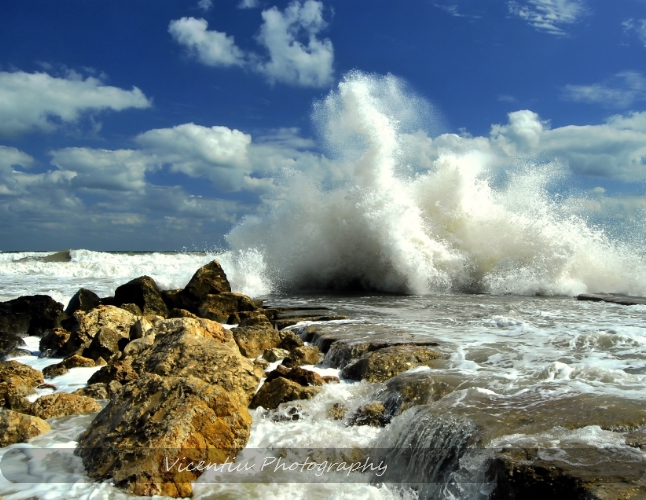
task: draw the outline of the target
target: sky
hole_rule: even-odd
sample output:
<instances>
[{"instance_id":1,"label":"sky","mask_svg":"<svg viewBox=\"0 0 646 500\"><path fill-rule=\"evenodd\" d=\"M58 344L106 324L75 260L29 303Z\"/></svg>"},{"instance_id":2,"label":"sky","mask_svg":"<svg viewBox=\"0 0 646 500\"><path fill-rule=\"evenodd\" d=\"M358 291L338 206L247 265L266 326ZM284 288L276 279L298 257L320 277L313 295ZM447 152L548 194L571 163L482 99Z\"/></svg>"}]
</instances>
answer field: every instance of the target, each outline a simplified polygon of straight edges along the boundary
<instances>
[{"instance_id":1,"label":"sky","mask_svg":"<svg viewBox=\"0 0 646 500\"><path fill-rule=\"evenodd\" d=\"M286 1L242 0L8 0L0 3L0 251L84 249L99 250L205 250L226 247L225 235L246 217L257 213L286 172L330 168L334 156L322 142L312 109L354 72L394 77L425 111L416 131L406 132L420 152L415 169L430 168L442 150L484 150L505 164L557 162L568 173L554 194L577 201L593 220L617 224L644 219L646 166L646 0L306 0Z\"/></svg>"}]
</instances>

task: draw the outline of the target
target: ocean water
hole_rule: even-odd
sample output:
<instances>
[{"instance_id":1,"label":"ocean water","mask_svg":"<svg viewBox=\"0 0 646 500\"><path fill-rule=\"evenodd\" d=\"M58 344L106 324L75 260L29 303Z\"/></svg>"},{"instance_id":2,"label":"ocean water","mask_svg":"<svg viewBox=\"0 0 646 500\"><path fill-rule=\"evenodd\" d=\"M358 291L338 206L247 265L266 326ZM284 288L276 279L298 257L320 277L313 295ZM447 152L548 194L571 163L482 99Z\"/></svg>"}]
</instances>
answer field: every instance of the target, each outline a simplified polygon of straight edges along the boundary
<instances>
[{"instance_id":1,"label":"ocean water","mask_svg":"<svg viewBox=\"0 0 646 500\"><path fill-rule=\"evenodd\" d=\"M568 181L563 165L523 161L502 170L493 152L435 144L426 131L434 116L433 106L413 94L395 76L379 77L356 72L347 75L336 90L314 105L314 117L327 159L302 170L284 171L256 215L247 217L226 236L230 249L224 252L113 253L73 250L58 253L0 252L0 301L35 293L47 294L65 304L81 285L105 297L126 281L146 273L164 289L183 288L197 268L215 258L221 262L235 290L277 305L328 307L351 319L320 326L325 329L362 337L412 335L437 342L443 359L430 369L416 370L410 377L428 377L449 391L439 400L405 412L383 428L348 426L327 413L335 403L344 403L351 411L384 394L384 385L347 381L327 386L312 400L299 402L299 420L276 419L262 410L255 410L249 448L326 448L330 446L403 449L415 442L426 448L425 468L449 460L452 451L465 449L472 431L463 416L480 426L478 449L526 446L555 450L591 447L618 450L643 461L641 450L628 444L636 438L627 431L646 408L646 307L576 301L576 294L602 292L646 296L645 248L639 228L611 238L607 229L594 225L560 198L553 185ZM487 455L465 453L448 474L428 469L434 480L422 486L353 483L291 484L219 484L206 474L193 485L196 499L250 498L424 498L485 499L493 486L482 474ZM33 462L33 483L13 484L0 477L0 493L5 499L94 498L130 498L107 482L99 485L86 482L81 462L71 457L46 467ZM91 423L91 417L82 416L52 421L53 431L31 441L33 447L74 448L79 433ZM63 379L54 381L60 390L73 391L90 376L75 368ZM52 361L30 356L19 360L40 367ZM324 364L313 369L339 373ZM394 463L405 459L394 453Z\"/></svg>"}]
</instances>

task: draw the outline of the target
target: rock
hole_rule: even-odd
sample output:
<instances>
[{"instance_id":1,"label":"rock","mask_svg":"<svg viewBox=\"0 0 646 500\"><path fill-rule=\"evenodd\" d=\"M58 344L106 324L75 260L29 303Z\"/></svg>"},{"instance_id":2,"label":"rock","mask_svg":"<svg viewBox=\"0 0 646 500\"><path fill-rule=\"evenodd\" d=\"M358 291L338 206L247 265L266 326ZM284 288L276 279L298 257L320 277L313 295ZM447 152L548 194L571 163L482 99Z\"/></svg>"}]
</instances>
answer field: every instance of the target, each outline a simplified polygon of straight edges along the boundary
<instances>
[{"instance_id":1,"label":"rock","mask_svg":"<svg viewBox=\"0 0 646 500\"><path fill-rule=\"evenodd\" d=\"M412 346L423 347L433 347L438 346L437 342L417 339L411 340L404 338L398 338L390 339L379 336L375 339L363 340L340 340L336 341L334 336L326 335L317 338L316 344L326 344L331 341L335 341L327 347L326 364L332 367L342 369L355 360L369 353L390 347Z\"/></svg>"},{"instance_id":2,"label":"rock","mask_svg":"<svg viewBox=\"0 0 646 500\"><path fill-rule=\"evenodd\" d=\"M176 309L180 309L180 310L184 308L184 303L189 301L182 298L182 289L174 289L170 290L162 290L161 295L169 311ZM169 312L169 318L178 316L171 316L170 312Z\"/></svg>"},{"instance_id":3,"label":"rock","mask_svg":"<svg viewBox=\"0 0 646 500\"><path fill-rule=\"evenodd\" d=\"M30 439L47 432L51 429L50 425L42 419L14 411L4 409L0 414L0 447L5 447L16 443L25 442Z\"/></svg>"},{"instance_id":4,"label":"rock","mask_svg":"<svg viewBox=\"0 0 646 500\"><path fill-rule=\"evenodd\" d=\"M269 373L267 375L265 383L269 382L279 377L282 377L295 382L303 386L321 386L325 384L325 382L323 378L315 372L298 367L295 367L290 369L280 365L276 369Z\"/></svg>"},{"instance_id":5,"label":"rock","mask_svg":"<svg viewBox=\"0 0 646 500\"><path fill-rule=\"evenodd\" d=\"M342 403L337 402L330 407L327 412L329 417L335 420L342 420L348 411L347 406Z\"/></svg>"},{"instance_id":6,"label":"rock","mask_svg":"<svg viewBox=\"0 0 646 500\"><path fill-rule=\"evenodd\" d=\"M136 361L141 364L141 370L163 376L196 377L210 384L219 385L232 394L238 395L241 401L249 402L257 387L260 379L256 372L256 367L250 360L242 356L230 332L218 324L204 319L177 318L158 322L155 327L156 339L151 350L144 359Z\"/></svg>"},{"instance_id":7,"label":"rock","mask_svg":"<svg viewBox=\"0 0 646 500\"><path fill-rule=\"evenodd\" d=\"M31 388L36 387L44 382L44 380L42 372L24 364L14 361L0 362L0 381L8 383L17 384L19 380L21 384Z\"/></svg>"},{"instance_id":8,"label":"rock","mask_svg":"<svg viewBox=\"0 0 646 500\"><path fill-rule=\"evenodd\" d=\"M311 321L322 322L342 320L348 319L348 316L338 315L327 315L323 316L305 316L282 319L278 319L275 321L275 325L278 330L281 330L288 327L296 325L298 323L305 321Z\"/></svg>"},{"instance_id":9,"label":"rock","mask_svg":"<svg viewBox=\"0 0 646 500\"><path fill-rule=\"evenodd\" d=\"M334 376L324 375L326 376L322 376L323 381L327 384L328 383L340 383L340 379L338 377Z\"/></svg>"},{"instance_id":10,"label":"rock","mask_svg":"<svg viewBox=\"0 0 646 500\"><path fill-rule=\"evenodd\" d=\"M95 363L94 360L78 355L72 355L59 363L48 366L43 369L43 373L46 378L53 378L67 373L70 368L83 367L94 367Z\"/></svg>"},{"instance_id":11,"label":"rock","mask_svg":"<svg viewBox=\"0 0 646 500\"><path fill-rule=\"evenodd\" d=\"M48 331L41 339L39 345L39 349L41 353L41 357L48 357L60 355L64 352L64 348L72 333L62 328L56 328Z\"/></svg>"},{"instance_id":12,"label":"rock","mask_svg":"<svg viewBox=\"0 0 646 500\"><path fill-rule=\"evenodd\" d=\"M174 497L187 497L192 495L191 482L202 474L198 469L180 471L173 465L179 462L183 468L190 462L223 463L227 460L232 461L248 441L251 425L251 418L245 406L220 386L212 385L194 377L163 377L147 374L137 381L126 385L94 420L92 426L81 435L76 453L82 457L84 465L90 476L99 482L113 477L116 485L135 495L164 495Z\"/></svg>"},{"instance_id":13,"label":"rock","mask_svg":"<svg viewBox=\"0 0 646 500\"><path fill-rule=\"evenodd\" d=\"M48 395L42 396L32 403L28 410L28 413L43 419L73 415L100 411L101 407L93 398L61 392Z\"/></svg>"},{"instance_id":14,"label":"rock","mask_svg":"<svg viewBox=\"0 0 646 500\"><path fill-rule=\"evenodd\" d=\"M83 356L93 359L97 359L102 358L108 361L118 356L129 342L129 337L124 337L122 333L116 331L108 327L102 327L92 339L90 345L83 350Z\"/></svg>"},{"instance_id":15,"label":"rock","mask_svg":"<svg viewBox=\"0 0 646 500\"><path fill-rule=\"evenodd\" d=\"M150 335L130 341L123 350L123 357L137 357L150 348L154 345L155 335Z\"/></svg>"},{"instance_id":16,"label":"rock","mask_svg":"<svg viewBox=\"0 0 646 500\"><path fill-rule=\"evenodd\" d=\"M76 390L71 394L88 397L98 400L103 400L110 399L111 394L108 389L108 385L105 383L95 383L97 384L92 384L80 389Z\"/></svg>"},{"instance_id":17,"label":"rock","mask_svg":"<svg viewBox=\"0 0 646 500\"><path fill-rule=\"evenodd\" d=\"M232 314L242 311L253 311L256 307L252 300L246 295L235 293L222 293L215 295L206 295L195 311L198 316L222 323L236 324L229 320Z\"/></svg>"},{"instance_id":18,"label":"rock","mask_svg":"<svg viewBox=\"0 0 646 500\"><path fill-rule=\"evenodd\" d=\"M132 365L130 359L124 360L114 360L93 374L88 381L88 385L92 384L103 383L107 384L113 381L116 381L120 383L126 383L138 379L139 375Z\"/></svg>"},{"instance_id":19,"label":"rock","mask_svg":"<svg viewBox=\"0 0 646 500\"><path fill-rule=\"evenodd\" d=\"M114 332L121 338L128 340L133 326L137 322L137 317L119 307L102 305L86 313L78 310L74 315L76 323L71 335L64 348L68 354L82 354L85 349L89 347L94 337L99 334L104 329L108 329ZM107 336L113 336L110 332Z\"/></svg>"},{"instance_id":20,"label":"rock","mask_svg":"<svg viewBox=\"0 0 646 500\"><path fill-rule=\"evenodd\" d=\"M70 300L65 311L66 314L71 317L76 311L88 312L97 307L101 304L101 300L98 295L91 291L81 287Z\"/></svg>"},{"instance_id":21,"label":"rock","mask_svg":"<svg viewBox=\"0 0 646 500\"><path fill-rule=\"evenodd\" d=\"M32 296L25 296L12 300L4 302L0 302L0 331L9 334L36 336L42 337L47 331L61 326L61 320L65 318L63 310L63 305L55 301L51 297L44 295L36 295Z\"/></svg>"},{"instance_id":22,"label":"rock","mask_svg":"<svg viewBox=\"0 0 646 500\"><path fill-rule=\"evenodd\" d=\"M150 318L142 317L138 317L135 322L131 328L130 333L130 339L133 340L139 339L144 337L151 336L154 338L153 327L153 322L151 322Z\"/></svg>"},{"instance_id":23,"label":"rock","mask_svg":"<svg viewBox=\"0 0 646 500\"><path fill-rule=\"evenodd\" d=\"M301 338L296 335L293 331L287 330L281 330L279 333L280 338L280 342L279 347L286 350L291 351L299 347L305 346Z\"/></svg>"},{"instance_id":24,"label":"rock","mask_svg":"<svg viewBox=\"0 0 646 500\"><path fill-rule=\"evenodd\" d=\"M54 385L49 383L44 383L37 386L37 389L45 389L58 390L57 386Z\"/></svg>"},{"instance_id":25,"label":"rock","mask_svg":"<svg viewBox=\"0 0 646 500\"><path fill-rule=\"evenodd\" d=\"M130 303L135 304L140 308L144 315L155 315L164 317L168 317L168 309L164 301L159 288L154 280L147 276L141 276L125 284L118 287L115 292L115 305L119 306Z\"/></svg>"},{"instance_id":26,"label":"rock","mask_svg":"<svg viewBox=\"0 0 646 500\"><path fill-rule=\"evenodd\" d=\"M143 316L144 313L138 305L133 303L123 303L125 304L120 304L116 307L120 307L120 308L125 310L136 316Z\"/></svg>"},{"instance_id":27,"label":"rock","mask_svg":"<svg viewBox=\"0 0 646 500\"><path fill-rule=\"evenodd\" d=\"M11 356L11 352L15 350L26 346L26 345L22 337L16 334L8 333L4 333L0 332L0 356L8 357Z\"/></svg>"},{"instance_id":28,"label":"rock","mask_svg":"<svg viewBox=\"0 0 646 500\"><path fill-rule=\"evenodd\" d=\"M612 303L622 305L646 305L646 298L642 297L630 297L621 295L599 294L581 294L577 296L577 300L594 301L600 301Z\"/></svg>"},{"instance_id":29,"label":"rock","mask_svg":"<svg viewBox=\"0 0 646 500\"><path fill-rule=\"evenodd\" d=\"M270 363L263 359L255 359L254 361L253 359L253 364L262 371L261 378L264 377L264 370L266 370L270 365Z\"/></svg>"},{"instance_id":30,"label":"rock","mask_svg":"<svg viewBox=\"0 0 646 500\"><path fill-rule=\"evenodd\" d=\"M304 346L295 348L290 354L291 355L283 360L282 364L287 367L292 367L306 365L317 365L320 361L321 355L319 349L316 347Z\"/></svg>"},{"instance_id":31,"label":"rock","mask_svg":"<svg viewBox=\"0 0 646 500\"><path fill-rule=\"evenodd\" d=\"M269 362L275 362L285 358L291 354L288 350L279 348L271 348L265 350L263 354L264 359Z\"/></svg>"},{"instance_id":32,"label":"rock","mask_svg":"<svg viewBox=\"0 0 646 500\"><path fill-rule=\"evenodd\" d=\"M350 425L358 425L356 426L366 425L376 427L382 427L386 425L388 421L385 415L386 409L382 403L378 402L371 402L359 408L355 414L350 418Z\"/></svg>"},{"instance_id":33,"label":"rock","mask_svg":"<svg viewBox=\"0 0 646 500\"><path fill-rule=\"evenodd\" d=\"M260 326L264 328L273 328L272 324L262 310L254 310L252 311L242 311L238 313L241 319L241 320L238 326L241 327L247 327ZM257 307L257 301L253 300L252 301Z\"/></svg>"},{"instance_id":34,"label":"rock","mask_svg":"<svg viewBox=\"0 0 646 500\"><path fill-rule=\"evenodd\" d=\"M275 409L282 403L302 399L310 399L321 391L321 387L304 387L297 383L282 377L278 377L268 382L265 382L254 396L249 407L253 409L261 406L267 409Z\"/></svg>"},{"instance_id":35,"label":"rock","mask_svg":"<svg viewBox=\"0 0 646 500\"><path fill-rule=\"evenodd\" d=\"M270 325L261 324L257 326L238 327L231 330L235 341L243 355L248 357L255 358L262 354L265 350L278 347L280 340L279 333Z\"/></svg>"},{"instance_id":36,"label":"rock","mask_svg":"<svg viewBox=\"0 0 646 500\"><path fill-rule=\"evenodd\" d=\"M228 280L222 268L218 262L215 260L197 270L181 294L184 298L188 298L192 302L200 302L208 295L212 295L231 292L231 288Z\"/></svg>"},{"instance_id":37,"label":"rock","mask_svg":"<svg viewBox=\"0 0 646 500\"><path fill-rule=\"evenodd\" d=\"M7 350L0 352L0 361L5 361L10 358L25 356L31 356L32 352L28 350L14 347Z\"/></svg>"},{"instance_id":38,"label":"rock","mask_svg":"<svg viewBox=\"0 0 646 500\"><path fill-rule=\"evenodd\" d=\"M440 357L440 353L428 347L404 345L388 347L364 354L361 358L343 369L342 376L352 379L363 380L370 382L382 382L394 376L418 366L430 366L432 362Z\"/></svg>"},{"instance_id":39,"label":"rock","mask_svg":"<svg viewBox=\"0 0 646 500\"><path fill-rule=\"evenodd\" d=\"M169 313L168 318L191 318L196 319L199 317L185 309L177 308L172 308Z\"/></svg>"}]
</instances>

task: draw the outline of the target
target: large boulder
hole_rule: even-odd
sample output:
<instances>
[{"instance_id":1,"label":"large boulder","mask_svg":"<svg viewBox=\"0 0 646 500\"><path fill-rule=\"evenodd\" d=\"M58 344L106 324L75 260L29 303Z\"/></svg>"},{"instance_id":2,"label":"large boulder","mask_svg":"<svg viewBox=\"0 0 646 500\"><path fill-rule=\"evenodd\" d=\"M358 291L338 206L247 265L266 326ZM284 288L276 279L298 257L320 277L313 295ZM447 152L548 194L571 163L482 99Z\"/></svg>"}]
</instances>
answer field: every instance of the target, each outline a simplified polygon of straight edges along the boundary
<instances>
[{"instance_id":1,"label":"large boulder","mask_svg":"<svg viewBox=\"0 0 646 500\"><path fill-rule=\"evenodd\" d=\"M160 289L154 280L146 275L132 280L116 289L114 299L115 305L119 306L130 303L135 304L140 308L144 315L151 315L167 317L169 311L163 299Z\"/></svg>"},{"instance_id":2,"label":"large boulder","mask_svg":"<svg viewBox=\"0 0 646 500\"><path fill-rule=\"evenodd\" d=\"M215 259L213 261L198 269L184 289L182 293L183 297L194 302L199 302L208 295L231 292L231 286L220 264Z\"/></svg>"},{"instance_id":3,"label":"large boulder","mask_svg":"<svg viewBox=\"0 0 646 500\"><path fill-rule=\"evenodd\" d=\"M433 361L440 358L440 353L428 347L411 345L401 345L388 347L364 354L361 358L343 369L342 375L347 378L361 380L366 380L370 382L382 382L413 368L420 366L432 366Z\"/></svg>"},{"instance_id":4,"label":"large boulder","mask_svg":"<svg viewBox=\"0 0 646 500\"><path fill-rule=\"evenodd\" d=\"M83 351L90 346L94 337L105 329L111 330L126 342L130 337L130 332L138 318L129 312L117 307L102 305L86 313L78 310L74 315L76 323L64 348L67 354L83 354Z\"/></svg>"},{"instance_id":5,"label":"large boulder","mask_svg":"<svg viewBox=\"0 0 646 500\"><path fill-rule=\"evenodd\" d=\"M49 330L61 326L61 320L65 319L65 314L63 310L63 305L57 302L50 297L45 295L36 295L32 296L23 296L16 299L4 302L0 302L0 331L6 333L18 334L24 336L28 335L33 336L42 336Z\"/></svg>"},{"instance_id":6,"label":"large boulder","mask_svg":"<svg viewBox=\"0 0 646 500\"><path fill-rule=\"evenodd\" d=\"M88 385L100 383L108 384L113 381L123 384L139 379L139 373L133 368L131 359L125 359L123 360L114 360L109 363L93 374L88 381Z\"/></svg>"},{"instance_id":7,"label":"large boulder","mask_svg":"<svg viewBox=\"0 0 646 500\"><path fill-rule=\"evenodd\" d=\"M209 384L195 377L162 377L147 373L141 379L127 385L116 395L82 435L75 453L81 456L89 476L99 481L114 478L116 485L135 495L164 495L174 497L186 497L192 494L191 482L202 473L196 468L185 468L189 461L215 464L233 460L248 441L251 425L251 418L244 404L220 386ZM183 472L176 466L179 462Z\"/></svg>"},{"instance_id":8,"label":"large boulder","mask_svg":"<svg viewBox=\"0 0 646 500\"><path fill-rule=\"evenodd\" d=\"M204 297L195 311L198 316L222 323L227 323L234 324L238 322L235 316L240 311L254 311L257 307L253 301L248 296L237 293L222 293L215 295L211 294Z\"/></svg>"},{"instance_id":9,"label":"large boulder","mask_svg":"<svg viewBox=\"0 0 646 500\"><path fill-rule=\"evenodd\" d=\"M71 317L76 311L88 312L97 307L101 304L101 300L97 294L84 288L80 288L70 300L65 311L67 315Z\"/></svg>"},{"instance_id":10,"label":"large boulder","mask_svg":"<svg viewBox=\"0 0 646 500\"><path fill-rule=\"evenodd\" d=\"M290 369L280 365L275 368L276 369L268 373L266 378L265 383L269 382L279 377L282 377L297 383L303 386L321 386L326 383L325 379L315 372L298 367L295 367Z\"/></svg>"},{"instance_id":11,"label":"large boulder","mask_svg":"<svg viewBox=\"0 0 646 500\"><path fill-rule=\"evenodd\" d=\"M51 428L49 424L40 418L5 409L0 414L0 447L5 447L16 443L25 442L30 439L49 431Z\"/></svg>"},{"instance_id":12,"label":"large boulder","mask_svg":"<svg viewBox=\"0 0 646 500\"><path fill-rule=\"evenodd\" d=\"M83 356L90 359L95 360L102 358L107 361L119 356L121 351L126 347L130 340L120 332L108 327L102 327L94 336L88 347L83 350Z\"/></svg>"},{"instance_id":13,"label":"large boulder","mask_svg":"<svg viewBox=\"0 0 646 500\"><path fill-rule=\"evenodd\" d=\"M78 355L73 355L56 364L50 365L43 369L43 375L47 378L54 378L54 377L66 374L70 368L85 367L94 367L95 363L93 359L88 358Z\"/></svg>"},{"instance_id":14,"label":"large boulder","mask_svg":"<svg viewBox=\"0 0 646 500\"><path fill-rule=\"evenodd\" d=\"M35 392L34 388L44 383L43 373L19 362L16 361L0 362L0 406L3 406L6 398L13 396L23 396Z\"/></svg>"},{"instance_id":15,"label":"large boulder","mask_svg":"<svg viewBox=\"0 0 646 500\"><path fill-rule=\"evenodd\" d=\"M39 343L39 347L42 357L58 356L64 353L64 349L66 344L70 338L71 334L70 332L63 328L54 328L56 329L49 330L41 339Z\"/></svg>"},{"instance_id":16,"label":"large boulder","mask_svg":"<svg viewBox=\"0 0 646 500\"><path fill-rule=\"evenodd\" d=\"M251 358L255 358L263 354L264 350L278 347L281 341L278 330L277 332L267 320L266 324L255 325L235 328L231 330L236 343L243 355Z\"/></svg>"},{"instance_id":17,"label":"large boulder","mask_svg":"<svg viewBox=\"0 0 646 500\"><path fill-rule=\"evenodd\" d=\"M267 409L276 409L282 403L302 399L311 399L321 391L321 387L311 386L303 386L296 382L280 376L268 382L265 382L254 396L249 407L253 409L260 407Z\"/></svg>"},{"instance_id":18,"label":"large boulder","mask_svg":"<svg viewBox=\"0 0 646 500\"><path fill-rule=\"evenodd\" d=\"M6 333L0 332L0 361L6 360L6 358L11 357L32 354L26 349L26 345L23 339L20 335L12 333Z\"/></svg>"},{"instance_id":19,"label":"large boulder","mask_svg":"<svg viewBox=\"0 0 646 500\"><path fill-rule=\"evenodd\" d=\"M44 419L67 416L100 411L101 407L93 398L61 392L42 396L24 410L26 413Z\"/></svg>"},{"instance_id":20,"label":"large boulder","mask_svg":"<svg viewBox=\"0 0 646 500\"><path fill-rule=\"evenodd\" d=\"M292 350L289 356L283 360L282 364L287 367L293 367L305 365L315 365L319 363L321 358L321 354L318 347L308 346L301 346L303 347L298 347Z\"/></svg>"}]
</instances>

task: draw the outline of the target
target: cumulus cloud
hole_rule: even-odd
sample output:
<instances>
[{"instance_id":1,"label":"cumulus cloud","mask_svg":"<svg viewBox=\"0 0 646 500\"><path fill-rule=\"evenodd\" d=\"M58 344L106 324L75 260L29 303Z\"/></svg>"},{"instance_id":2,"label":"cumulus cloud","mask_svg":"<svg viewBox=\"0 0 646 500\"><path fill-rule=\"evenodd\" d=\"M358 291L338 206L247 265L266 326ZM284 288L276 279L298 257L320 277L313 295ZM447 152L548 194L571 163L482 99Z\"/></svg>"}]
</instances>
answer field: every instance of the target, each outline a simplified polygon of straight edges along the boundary
<instances>
[{"instance_id":1,"label":"cumulus cloud","mask_svg":"<svg viewBox=\"0 0 646 500\"><path fill-rule=\"evenodd\" d=\"M241 66L245 64L245 53L235 45L234 38L226 35L226 33L215 31L207 31L208 25L207 20L185 17L178 20L170 21L169 32L177 42L187 48L190 54L207 66Z\"/></svg>"},{"instance_id":2,"label":"cumulus cloud","mask_svg":"<svg viewBox=\"0 0 646 500\"><path fill-rule=\"evenodd\" d=\"M508 6L510 13L524 20L536 29L550 34L559 36L566 35L563 26L575 23L586 13L586 9L582 0L527 0L522 3L514 1L509 1Z\"/></svg>"},{"instance_id":3,"label":"cumulus cloud","mask_svg":"<svg viewBox=\"0 0 646 500\"><path fill-rule=\"evenodd\" d=\"M19 174L13 167L20 166L24 168L30 168L34 163L34 159L29 155L13 147L0 146L0 195L8 195L19 194L16 190L16 179Z\"/></svg>"},{"instance_id":4,"label":"cumulus cloud","mask_svg":"<svg viewBox=\"0 0 646 500\"><path fill-rule=\"evenodd\" d=\"M636 19L636 20L632 18L622 23L625 32L629 34L633 34L637 36L643 45L646 47L646 19Z\"/></svg>"},{"instance_id":5,"label":"cumulus cloud","mask_svg":"<svg viewBox=\"0 0 646 500\"><path fill-rule=\"evenodd\" d=\"M203 10L205 12L209 11L212 7L213 5L212 0L199 0L197 5L199 9Z\"/></svg>"},{"instance_id":6,"label":"cumulus cloud","mask_svg":"<svg viewBox=\"0 0 646 500\"><path fill-rule=\"evenodd\" d=\"M146 108L151 106L150 100L135 86L131 91L105 85L100 79L92 77L84 79L72 71L66 78L55 78L46 73L29 73L18 71L16 72L0 72L0 136L15 136L36 130L50 132L60 127L61 123L76 123L84 113L106 110L120 111L131 108Z\"/></svg>"},{"instance_id":7,"label":"cumulus cloud","mask_svg":"<svg viewBox=\"0 0 646 500\"><path fill-rule=\"evenodd\" d=\"M627 71L619 73L610 79L603 82L590 85L567 85L563 90L561 97L565 100L580 102L600 104L606 107L623 108L628 108L636 102L646 100L646 78L640 73L633 71Z\"/></svg>"},{"instance_id":8,"label":"cumulus cloud","mask_svg":"<svg viewBox=\"0 0 646 500\"><path fill-rule=\"evenodd\" d=\"M252 52L245 52L236 45L233 37L225 33L207 29L209 24L203 19L187 18L171 21L168 30L177 42L187 48L190 54L204 64L211 66L243 66L255 72L262 74L272 83L277 82L306 87L323 87L332 83L334 54L333 43L328 39L320 39L318 35L328 26L323 17L323 4L315 0L307 0L302 3L297 1L290 3L283 12L274 7L262 12L263 22L256 40L267 50L268 58Z\"/></svg>"}]
</instances>

